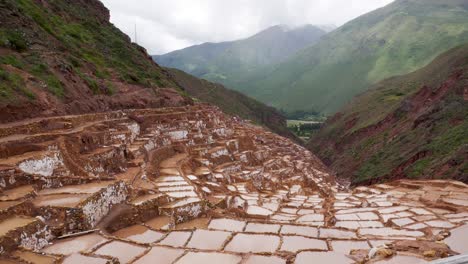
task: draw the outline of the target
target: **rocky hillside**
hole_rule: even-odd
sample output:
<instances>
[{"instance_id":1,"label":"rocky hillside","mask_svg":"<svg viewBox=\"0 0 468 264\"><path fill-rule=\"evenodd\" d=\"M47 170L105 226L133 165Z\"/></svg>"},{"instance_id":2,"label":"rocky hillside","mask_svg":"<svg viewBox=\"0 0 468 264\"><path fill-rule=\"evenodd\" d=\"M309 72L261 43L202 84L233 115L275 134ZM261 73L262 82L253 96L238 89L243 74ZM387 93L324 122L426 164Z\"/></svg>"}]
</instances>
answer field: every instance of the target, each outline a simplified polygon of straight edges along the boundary
<instances>
[{"instance_id":1,"label":"rocky hillside","mask_svg":"<svg viewBox=\"0 0 468 264\"><path fill-rule=\"evenodd\" d=\"M204 95L205 91L210 93L212 84L191 77L192 86L172 79L183 74L171 75L164 69L155 64L143 48L131 42L129 38L109 22L109 11L98 1L86 0L74 1L70 3L62 1L6 0L0 4L0 122L13 121L31 117L106 111L117 109L174 106L191 104L192 100L178 83L184 84L190 95L220 106L229 113L251 119L283 135L289 136L284 118L275 111L258 103L251 99L221 88L217 89L212 95ZM237 99L224 107L229 97Z\"/></svg>"},{"instance_id":2,"label":"rocky hillside","mask_svg":"<svg viewBox=\"0 0 468 264\"><path fill-rule=\"evenodd\" d=\"M452 50L440 56L426 67L408 75L388 79L377 84L369 91L359 96L328 121L324 127L309 143L310 149L314 151L341 176L348 177L356 184L379 182L397 178L450 178L468 182L468 44Z\"/></svg>"},{"instance_id":3,"label":"rocky hillside","mask_svg":"<svg viewBox=\"0 0 468 264\"><path fill-rule=\"evenodd\" d=\"M319 111L328 114L334 113L342 107L354 96L364 91L371 85L386 78L411 72L425 66L438 55L456 46L468 41L468 2L464 0L398 0L385 7L362 16L348 23L325 36L316 44L300 52L286 61L269 74L260 77L255 81L250 80L241 86L246 88L241 91L263 102L267 102L275 107L289 112L297 110Z\"/></svg>"},{"instance_id":4,"label":"rocky hillside","mask_svg":"<svg viewBox=\"0 0 468 264\"><path fill-rule=\"evenodd\" d=\"M296 137L287 127L285 118L277 111L273 108L246 96L239 92L225 88L223 85L211 82L201 79L195 77L182 71L175 69L167 68L167 70L180 87L191 96L205 102L218 106L225 113L232 115L236 115L244 119L252 120L254 123L262 125L277 133L278 134L299 141Z\"/></svg>"},{"instance_id":5,"label":"rocky hillside","mask_svg":"<svg viewBox=\"0 0 468 264\"><path fill-rule=\"evenodd\" d=\"M248 38L236 41L217 43L206 43L199 45L190 47L163 55L153 57L157 63L167 67L176 68L182 70L198 77L223 84L230 88L243 89L240 84L245 82L253 77L262 76L271 71L271 67L283 61L300 50L317 42L326 32L320 28L310 25L292 29L281 25L271 27L256 34Z\"/></svg>"},{"instance_id":6,"label":"rocky hillside","mask_svg":"<svg viewBox=\"0 0 468 264\"><path fill-rule=\"evenodd\" d=\"M6 0L0 2L0 122L4 122L42 115L73 114L77 113L103 111L111 109L171 106L186 104L190 102L189 98L181 96L176 84L168 77L162 69L154 63L143 48L131 43L128 37L109 23L109 12L99 1L93 0L62 1L50 0L37 1L32 0Z\"/></svg>"}]
</instances>

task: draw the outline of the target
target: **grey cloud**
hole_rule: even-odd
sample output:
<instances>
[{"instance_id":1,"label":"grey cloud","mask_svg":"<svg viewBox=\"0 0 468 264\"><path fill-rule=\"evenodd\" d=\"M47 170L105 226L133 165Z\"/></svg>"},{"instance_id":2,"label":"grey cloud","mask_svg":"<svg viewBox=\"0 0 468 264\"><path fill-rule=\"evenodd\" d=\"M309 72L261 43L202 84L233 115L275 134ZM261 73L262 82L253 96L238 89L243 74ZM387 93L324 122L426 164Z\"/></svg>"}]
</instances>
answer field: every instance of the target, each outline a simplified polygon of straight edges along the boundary
<instances>
[{"instance_id":1,"label":"grey cloud","mask_svg":"<svg viewBox=\"0 0 468 264\"><path fill-rule=\"evenodd\" d=\"M394 0L140 0L136 1L120 0L100 0L111 10L111 21L134 40L134 25L137 23L138 43L148 49L151 54L161 54L192 45L207 42L216 42L233 40L247 37L261 30L273 25L282 24L294 26L306 24L334 24L339 26L358 16L392 2Z\"/></svg>"}]
</instances>

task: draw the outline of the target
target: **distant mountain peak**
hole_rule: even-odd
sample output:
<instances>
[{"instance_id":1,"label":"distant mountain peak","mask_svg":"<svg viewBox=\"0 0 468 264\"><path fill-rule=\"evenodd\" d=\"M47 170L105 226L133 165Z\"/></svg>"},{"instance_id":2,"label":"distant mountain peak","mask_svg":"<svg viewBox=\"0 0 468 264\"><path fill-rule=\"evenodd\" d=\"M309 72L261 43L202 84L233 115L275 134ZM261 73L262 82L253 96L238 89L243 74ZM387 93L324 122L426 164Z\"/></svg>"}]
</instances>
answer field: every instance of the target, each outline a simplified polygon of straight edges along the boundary
<instances>
[{"instance_id":1,"label":"distant mountain peak","mask_svg":"<svg viewBox=\"0 0 468 264\"><path fill-rule=\"evenodd\" d=\"M283 61L300 50L315 44L326 32L318 27L311 25L290 26L290 25L281 24L269 27L249 37L239 40L226 42L197 45L163 55L153 57L156 62L166 67L176 68L182 70L198 77L212 81L219 82L231 88L235 88L239 87L239 82L247 80L256 73L261 73L264 68L272 67Z\"/></svg>"},{"instance_id":2,"label":"distant mountain peak","mask_svg":"<svg viewBox=\"0 0 468 264\"><path fill-rule=\"evenodd\" d=\"M324 24L322 25L314 25L317 27L323 30L328 33L329 32L330 32L336 29L337 27L336 25L332 24Z\"/></svg>"},{"instance_id":3,"label":"distant mountain peak","mask_svg":"<svg viewBox=\"0 0 468 264\"><path fill-rule=\"evenodd\" d=\"M333 25L321 25L305 24L295 25L281 24L277 24L279 25L272 26L264 30L264 31L270 29L280 29L286 32L294 31L303 29L312 28L320 29L326 31L325 28L329 28L333 27L334 30L337 27Z\"/></svg>"},{"instance_id":4,"label":"distant mountain peak","mask_svg":"<svg viewBox=\"0 0 468 264\"><path fill-rule=\"evenodd\" d=\"M286 24L280 24L275 26L269 27L272 28L278 28L286 32L286 31L290 31L291 30L291 26L290 26Z\"/></svg>"}]
</instances>

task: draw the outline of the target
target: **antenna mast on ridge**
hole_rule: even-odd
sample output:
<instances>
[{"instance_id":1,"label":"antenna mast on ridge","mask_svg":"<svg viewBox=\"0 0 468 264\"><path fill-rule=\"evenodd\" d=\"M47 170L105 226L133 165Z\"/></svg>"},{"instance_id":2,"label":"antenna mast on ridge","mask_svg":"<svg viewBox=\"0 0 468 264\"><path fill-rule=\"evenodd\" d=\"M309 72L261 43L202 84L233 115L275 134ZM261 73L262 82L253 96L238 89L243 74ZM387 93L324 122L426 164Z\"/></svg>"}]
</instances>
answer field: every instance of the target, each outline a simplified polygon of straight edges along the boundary
<instances>
[{"instance_id":1,"label":"antenna mast on ridge","mask_svg":"<svg viewBox=\"0 0 468 264\"><path fill-rule=\"evenodd\" d=\"M135 43L138 44L137 35L137 25L135 21L134 30L134 35Z\"/></svg>"}]
</instances>

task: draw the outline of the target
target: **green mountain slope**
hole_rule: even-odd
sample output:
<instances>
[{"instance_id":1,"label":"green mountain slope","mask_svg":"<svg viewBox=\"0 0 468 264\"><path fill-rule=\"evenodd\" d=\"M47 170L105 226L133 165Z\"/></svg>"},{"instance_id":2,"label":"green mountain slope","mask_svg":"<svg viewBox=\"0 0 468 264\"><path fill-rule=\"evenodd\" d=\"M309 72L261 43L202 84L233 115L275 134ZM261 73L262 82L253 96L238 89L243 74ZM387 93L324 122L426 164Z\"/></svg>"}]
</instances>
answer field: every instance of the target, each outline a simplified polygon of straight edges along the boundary
<instances>
[{"instance_id":1,"label":"green mountain slope","mask_svg":"<svg viewBox=\"0 0 468 264\"><path fill-rule=\"evenodd\" d=\"M300 110L317 110L328 114L336 111L355 95L364 91L369 85L389 77L408 73L426 65L438 55L451 48L468 41L468 2L464 0L398 0L385 7L362 16L346 24L322 38L317 44L303 50L283 63L268 75L258 77L256 81L249 80L241 85L241 91L275 107L289 111Z\"/></svg>"},{"instance_id":2,"label":"green mountain slope","mask_svg":"<svg viewBox=\"0 0 468 264\"><path fill-rule=\"evenodd\" d=\"M270 71L269 67L278 63L284 60L299 50L316 43L326 32L319 28L311 25L307 25L293 29L289 29L284 26L274 26L246 39L236 41L219 43L206 43L159 56L153 56L156 62L163 66L180 69L195 76L224 84L231 88L239 87L239 84L255 77L261 76Z\"/></svg>"},{"instance_id":3,"label":"green mountain slope","mask_svg":"<svg viewBox=\"0 0 468 264\"><path fill-rule=\"evenodd\" d=\"M159 107L184 105L194 103L189 95L218 106L227 113L251 119L255 122L268 127L275 132L295 139L287 129L285 119L273 109L262 104L239 93L228 90L221 86L204 81L180 72L170 71L155 64L143 48L130 42L129 38L109 22L109 11L98 0L79 0L70 2L59 0L36 1L32 0L8 0L0 2L0 123L41 116L88 113L129 108Z\"/></svg>"},{"instance_id":4,"label":"green mountain slope","mask_svg":"<svg viewBox=\"0 0 468 264\"><path fill-rule=\"evenodd\" d=\"M223 85L196 78L193 76L177 69L167 68L170 75L177 83L181 87L190 95L200 100L217 106L224 112L231 115L236 115L242 118L251 120L258 124L266 127L278 134L292 139L298 141L292 132L288 130L285 118L273 108L246 96L239 92L225 88Z\"/></svg>"},{"instance_id":5,"label":"green mountain slope","mask_svg":"<svg viewBox=\"0 0 468 264\"><path fill-rule=\"evenodd\" d=\"M427 66L415 72L403 76L391 78L378 83L365 93L359 96L328 121L318 134L311 138L308 146L336 171L339 176L351 178L354 184L379 182L397 178L450 178L468 182L468 43L440 56Z\"/></svg>"},{"instance_id":6,"label":"green mountain slope","mask_svg":"<svg viewBox=\"0 0 468 264\"><path fill-rule=\"evenodd\" d=\"M109 12L100 1L92 0L63 1L57 0L37 1L33 0L0 0L0 122L4 122L42 115L71 114L87 112L105 111L113 109L167 106L186 104L190 102L189 98L181 96L182 92L171 78L167 76L163 69L154 63L143 48L131 43L129 38L109 22Z\"/></svg>"}]
</instances>

